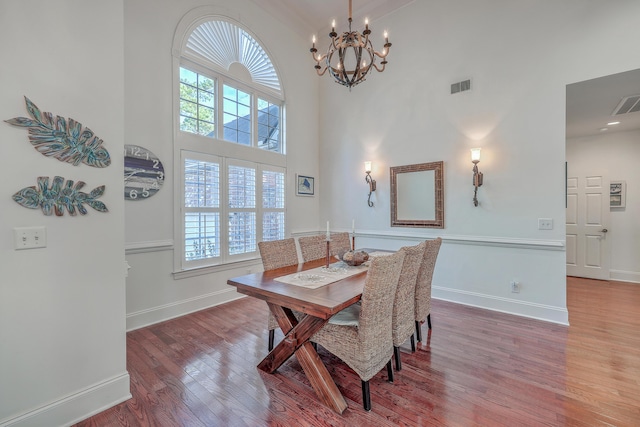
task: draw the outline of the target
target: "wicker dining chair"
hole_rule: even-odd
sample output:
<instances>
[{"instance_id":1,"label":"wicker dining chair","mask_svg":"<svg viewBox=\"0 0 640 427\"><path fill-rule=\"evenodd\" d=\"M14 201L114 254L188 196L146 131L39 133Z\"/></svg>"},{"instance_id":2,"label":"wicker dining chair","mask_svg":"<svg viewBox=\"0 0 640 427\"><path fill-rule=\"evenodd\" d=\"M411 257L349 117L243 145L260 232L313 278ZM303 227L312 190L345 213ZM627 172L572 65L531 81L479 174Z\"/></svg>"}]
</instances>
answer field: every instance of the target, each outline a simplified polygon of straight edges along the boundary
<instances>
[{"instance_id":1,"label":"wicker dining chair","mask_svg":"<svg viewBox=\"0 0 640 427\"><path fill-rule=\"evenodd\" d=\"M366 278L360 304L354 304L333 316L326 325L311 338L312 342L319 344L339 358L355 371L361 379L364 409L368 411L372 408L368 381L386 365L389 381L393 383L393 371L392 367L393 345L391 329L391 320L394 298L405 256L402 251L391 255L373 259Z\"/></svg>"},{"instance_id":2,"label":"wicker dining chair","mask_svg":"<svg viewBox=\"0 0 640 427\"><path fill-rule=\"evenodd\" d=\"M432 328L431 323L430 311L431 307L431 284L437 258L441 246L442 240L440 237L426 242L426 247L423 260L421 265L416 284L415 301L415 326L417 339L420 343L422 339L421 325L426 321L430 330Z\"/></svg>"},{"instance_id":3,"label":"wicker dining chair","mask_svg":"<svg viewBox=\"0 0 640 427\"><path fill-rule=\"evenodd\" d=\"M298 242L300 246L303 262L319 259L326 257L326 234L321 234L322 235L304 236L299 238ZM349 237L349 233L345 232L331 234L330 249L330 256L339 256L350 249Z\"/></svg>"},{"instance_id":4,"label":"wicker dining chair","mask_svg":"<svg viewBox=\"0 0 640 427\"><path fill-rule=\"evenodd\" d=\"M351 240L348 232L338 232L336 233L331 233L330 251L331 255L342 257L340 256L351 249ZM325 250L326 253L326 247Z\"/></svg>"},{"instance_id":5,"label":"wicker dining chair","mask_svg":"<svg viewBox=\"0 0 640 427\"><path fill-rule=\"evenodd\" d=\"M272 241L263 241L258 243L258 245L263 265L265 271L298 264L298 256L294 238L288 238L288 239ZM277 321L269 309L268 324L269 335L268 340L268 351L274 350L275 329L279 327Z\"/></svg>"},{"instance_id":6,"label":"wicker dining chair","mask_svg":"<svg viewBox=\"0 0 640 427\"><path fill-rule=\"evenodd\" d=\"M409 337L411 342L411 351L415 352L414 322L415 318L414 310L416 286L418 275L424 256L426 245L426 241L414 246L400 248L400 251L405 253L405 256L398 285L396 290L392 316L392 332L396 370L398 371L402 370L400 350L399 348Z\"/></svg>"}]
</instances>

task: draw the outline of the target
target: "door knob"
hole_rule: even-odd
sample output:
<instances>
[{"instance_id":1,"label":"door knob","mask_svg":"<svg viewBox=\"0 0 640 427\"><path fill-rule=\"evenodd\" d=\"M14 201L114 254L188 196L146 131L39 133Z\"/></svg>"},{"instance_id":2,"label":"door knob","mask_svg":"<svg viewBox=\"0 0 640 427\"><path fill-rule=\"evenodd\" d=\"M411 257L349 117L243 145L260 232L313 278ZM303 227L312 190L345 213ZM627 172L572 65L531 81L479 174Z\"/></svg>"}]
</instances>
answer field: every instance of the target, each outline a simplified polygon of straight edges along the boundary
<instances>
[{"instance_id":1,"label":"door knob","mask_svg":"<svg viewBox=\"0 0 640 427\"><path fill-rule=\"evenodd\" d=\"M604 228L600 231L603 233L607 233L608 231L608 229Z\"/></svg>"}]
</instances>

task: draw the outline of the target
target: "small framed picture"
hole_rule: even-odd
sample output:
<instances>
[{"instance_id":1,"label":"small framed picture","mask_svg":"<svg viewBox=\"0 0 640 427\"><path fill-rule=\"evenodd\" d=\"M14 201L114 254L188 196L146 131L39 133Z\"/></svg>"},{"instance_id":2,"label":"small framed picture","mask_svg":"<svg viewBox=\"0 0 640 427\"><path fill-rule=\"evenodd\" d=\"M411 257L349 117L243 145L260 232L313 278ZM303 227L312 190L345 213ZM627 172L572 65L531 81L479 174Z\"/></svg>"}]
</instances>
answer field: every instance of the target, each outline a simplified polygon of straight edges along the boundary
<instances>
[{"instance_id":1,"label":"small framed picture","mask_svg":"<svg viewBox=\"0 0 640 427\"><path fill-rule=\"evenodd\" d=\"M301 196L314 196L314 178L309 176L300 175L296 175L296 195Z\"/></svg>"},{"instance_id":2,"label":"small framed picture","mask_svg":"<svg viewBox=\"0 0 640 427\"><path fill-rule=\"evenodd\" d=\"M610 208L621 208L626 206L626 181L610 181Z\"/></svg>"}]
</instances>

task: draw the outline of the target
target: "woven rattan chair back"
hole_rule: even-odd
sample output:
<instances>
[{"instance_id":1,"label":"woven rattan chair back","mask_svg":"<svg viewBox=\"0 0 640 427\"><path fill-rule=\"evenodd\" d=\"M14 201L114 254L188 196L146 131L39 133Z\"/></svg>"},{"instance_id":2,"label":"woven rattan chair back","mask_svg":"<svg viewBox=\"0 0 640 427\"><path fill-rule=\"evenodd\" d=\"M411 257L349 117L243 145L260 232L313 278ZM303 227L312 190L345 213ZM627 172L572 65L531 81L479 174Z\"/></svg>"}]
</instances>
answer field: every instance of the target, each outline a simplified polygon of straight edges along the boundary
<instances>
[{"instance_id":1,"label":"woven rattan chair back","mask_svg":"<svg viewBox=\"0 0 640 427\"><path fill-rule=\"evenodd\" d=\"M350 237L348 232L339 232L337 233L331 233L330 251L331 255L336 256L339 258L347 251L351 250L351 244Z\"/></svg>"},{"instance_id":2,"label":"woven rattan chair back","mask_svg":"<svg viewBox=\"0 0 640 427\"><path fill-rule=\"evenodd\" d=\"M258 247L260 252L264 270L266 271L288 266L298 264L298 256L294 238L288 238L288 239L272 241L263 241L258 243ZM270 351L274 348L275 330L278 326L277 320L269 310L268 321L268 329L269 333L268 340L268 350Z\"/></svg>"},{"instance_id":3,"label":"woven rattan chair back","mask_svg":"<svg viewBox=\"0 0 640 427\"><path fill-rule=\"evenodd\" d=\"M416 284L415 303L415 314L416 332L418 341L422 341L420 324L427 320L429 329L431 329L430 315L431 303L431 289L432 279L435 268L437 257L443 240L439 237L426 242L426 247L423 260L421 265Z\"/></svg>"},{"instance_id":4,"label":"woven rattan chair back","mask_svg":"<svg viewBox=\"0 0 640 427\"><path fill-rule=\"evenodd\" d=\"M401 364L399 346L403 344L410 337L412 351L415 351L414 328L415 315L414 314L415 294L418 275L424 256L426 245L426 241L414 246L400 248L400 251L405 253L405 256L395 296L392 317L392 333L394 348L394 353L396 364L396 370L401 370Z\"/></svg>"},{"instance_id":5,"label":"woven rattan chair back","mask_svg":"<svg viewBox=\"0 0 640 427\"><path fill-rule=\"evenodd\" d=\"M299 238L298 241L303 261L304 262L310 261L326 257L326 235L315 235L313 236L304 236Z\"/></svg>"},{"instance_id":6,"label":"woven rattan chair back","mask_svg":"<svg viewBox=\"0 0 640 427\"><path fill-rule=\"evenodd\" d=\"M288 238L288 239L272 241L263 241L258 243L260 253L263 265L265 271L298 264L298 256L294 238Z\"/></svg>"},{"instance_id":7,"label":"woven rattan chair back","mask_svg":"<svg viewBox=\"0 0 640 427\"><path fill-rule=\"evenodd\" d=\"M366 278L358 313L357 324L351 325L327 323L322 329L313 336L312 341L319 344L342 360L356 372L362 381L363 405L366 411L371 409L369 387L369 380L386 365L390 382L393 378L391 360L393 353L393 345L391 327L391 320L394 298L405 255L402 251L392 255L380 257L373 259Z\"/></svg>"}]
</instances>

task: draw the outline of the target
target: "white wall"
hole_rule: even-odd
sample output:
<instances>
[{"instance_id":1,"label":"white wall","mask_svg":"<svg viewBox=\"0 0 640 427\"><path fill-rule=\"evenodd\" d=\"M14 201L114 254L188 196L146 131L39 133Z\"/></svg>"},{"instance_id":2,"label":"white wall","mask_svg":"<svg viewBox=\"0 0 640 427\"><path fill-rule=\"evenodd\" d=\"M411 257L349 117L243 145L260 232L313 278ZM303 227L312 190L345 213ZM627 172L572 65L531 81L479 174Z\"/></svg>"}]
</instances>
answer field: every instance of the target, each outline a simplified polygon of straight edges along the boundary
<instances>
[{"instance_id":1,"label":"white wall","mask_svg":"<svg viewBox=\"0 0 640 427\"><path fill-rule=\"evenodd\" d=\"M318 176L318 111L317 93L319 84L308 55L308 46L282 23L248 0L219 1L127 0L125 6L125 143L145 146L158 155L165 166L166 180L161 191L148 200L125 203L127 260L131 266L127 283L127 329L133 329L239 297L234 288L226 285L227 278L262 269L260 261L195 273L174 276L173 254L174 244L174 203L173 144L174 124L172 91L174 74L174 64L171 50L175 32L180 20L193 9L200 7L206 12L227 16L247 27L265 47L280 75L286 99L287 189L288 233L312 231L318 225L319 197L295 197L295 173Z\"/></svg>"},{"instance_id":2,"label":"white wall","mask_svg":"<svg viewBox=\"0 0 640 427\"><path fill-rule=\"evenodd\" d=\"M445 239L434 277L433 296L562 323L567 323L564 239L565 85L639 67L636 42L640 32L634 20L640 13L638 1L617 1L615 9L604 3L569 0L561 2L489 0L417 1L370 25L374 47L382 44L381 32L387 28L392 45L386 72L376 73L350 92L325 77L322 83L321 126L321 221L330 218L337 226L348 230L353 217L364 247L373 244L395 247L422 237L441 236ZM445 164L445 228L441 230L390 228L389 167L442 160ZM472 205L473 188L469 148L483 147L480 169L484 174L484 184L479 190L479 208ZM362 167L364 160L373 160L373 175L378 184L373 209L366 205L367 188ZM472 91L450 95L450 84L471 78ZM553 218L554 230L537 230L538 218ZM515 295L508 290L511 279L522 283L522 291Z\"/></svg>"},{"instance_id":3,"label":"white wall","mask_svg":"<svg viewBox=\"0 0 640 427\"><path fill-rule=\"evenodd\" d=\"M640 224L637 219L640 211L640 170L636 161L640 156L640 130L632 132L618 132L607 134L600 134L596 136L568 139L566 147L568 171L571 175L591 173L595 171L606 174L611 181L618 180L626 181L627 185L626 208L610 208L610 223L608 227L607 239L611 239L611 257L610 276L612 280L630 281L640 283Z\"/></svg>"},{"instance_id":4,"label":"white wall","mask_svg":"<svg viewBox=\"0 0 640 427\"><path fill-rule=\"evenodd\" d=\"M48 426L65 425L129 398L129 377L126 371L125 346L124 203L122 195L124 122L123 117L123 1L75 0L0 1L0 94L0 120L28 116L23 97L28 96L41 110L76 120L89 127L102 139L112 158L112 165L103 169L67 164L40 154L29 144L26 130L0 122L0 267L2 274L0 286L0 426ZM105 184L107 192L100 198L110 211L102 214L89 207L87 216L44 216L40 209L28 210L14 202L11 196L22 188L36 185L37 176L57 176L86 183L85 192ZM13 246L13 227L46 226L47 248L16 251Z\"/></svg>"}]
</instances>

